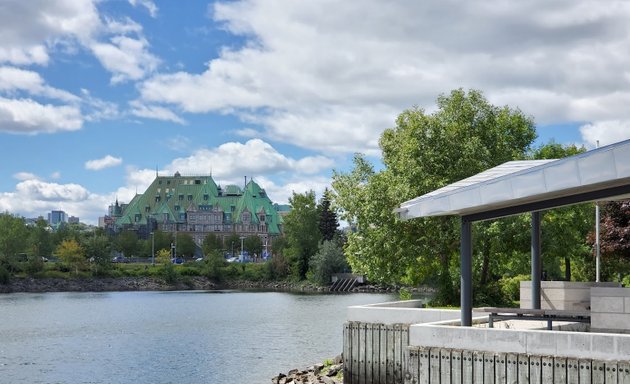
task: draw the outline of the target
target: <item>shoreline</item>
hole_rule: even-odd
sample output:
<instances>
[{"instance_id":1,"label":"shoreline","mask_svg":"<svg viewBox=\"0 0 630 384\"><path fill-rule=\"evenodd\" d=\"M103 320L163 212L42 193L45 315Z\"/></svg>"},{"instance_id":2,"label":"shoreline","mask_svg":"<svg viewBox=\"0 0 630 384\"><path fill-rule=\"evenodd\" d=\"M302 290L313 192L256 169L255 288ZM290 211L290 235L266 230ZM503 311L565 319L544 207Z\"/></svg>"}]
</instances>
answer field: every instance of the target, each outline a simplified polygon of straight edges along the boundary
<instances>
[{"instance_id":1,"label":"shoreline","mask_svg":"<svg viewBox=\"0 0 630 384\"><path fill-rule=\"evenodd\" d=\"M132 291L164 291L187 290L222 290L226 289L251 290L287 291L291 292L322 293L329 292L329 288L325 286L318 286L303 282L275 281L267 282L236 280L217 283L200 276L193 276L189 278L180 280L172 284L167 283L159 277L152 277L141 276L137 277L102 277L80 278L38 278L28 277L12 278L8 284L0 284L0 293L34 293L57 292L99 292ZM398 293L398 287L388 287L372 285L362 285L354 288L350 293ZM421 293L428 293L433 292L428 288L411 288L410 292Z\"/></svg>"}]
</instances>

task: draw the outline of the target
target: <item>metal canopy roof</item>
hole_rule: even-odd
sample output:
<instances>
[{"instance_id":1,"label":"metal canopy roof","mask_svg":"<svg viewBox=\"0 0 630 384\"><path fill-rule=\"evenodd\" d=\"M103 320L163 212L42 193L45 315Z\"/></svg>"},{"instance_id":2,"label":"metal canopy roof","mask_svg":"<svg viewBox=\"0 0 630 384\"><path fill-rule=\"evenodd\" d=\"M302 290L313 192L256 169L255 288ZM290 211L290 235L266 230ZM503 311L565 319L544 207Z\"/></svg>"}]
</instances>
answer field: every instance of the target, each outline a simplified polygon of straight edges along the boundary
<instances>
[{"instance_id":1,"label":"metal canopy roof","mask_svg":"<svg viewBox=\"0 0 630 384\"><path fill-rule=\"evenodd\" d=\"M545 209L588 201L607 200L626 198L630 195L630 139L570 157L556 160L511 161L403 203L396 211L402 219L421 217L456 215L464 216L473 221L489 219L525 212Z\"/></svg>"}]
</instances>

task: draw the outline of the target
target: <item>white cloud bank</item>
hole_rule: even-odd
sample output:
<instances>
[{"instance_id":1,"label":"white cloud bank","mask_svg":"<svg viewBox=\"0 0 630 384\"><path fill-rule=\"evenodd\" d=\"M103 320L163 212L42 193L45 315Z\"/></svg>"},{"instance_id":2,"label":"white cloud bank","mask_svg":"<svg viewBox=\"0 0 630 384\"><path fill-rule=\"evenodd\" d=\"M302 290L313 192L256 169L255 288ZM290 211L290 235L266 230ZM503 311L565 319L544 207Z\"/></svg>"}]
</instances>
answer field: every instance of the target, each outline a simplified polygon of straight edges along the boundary
<instances>
[{"instance_id":1,"label":"white cloud bank","mask_svg":"<svg viewBox=\"0 0 630 384\"><path fill-rule=\"evenodd\" d=\"M257 135L327 153L378 152L377 138L384 129L393 126L398 113L415 104L431 109L437 95L459 87L481 89L493 103L518 107L542 124L578 122L630 121L630 73L627 68L630 55L630 3L621 1L598 2L565 0L560 2L534 1L527 2L479 1L456 3L445 1L343 1L323 0L312 2L245 0L213 3L211 14L229 32L246 40L242 47L225 48L201 73L180 72L159 74L149 78L140 85L141 99L146 104L173 106L190 113L222 112L237 113L244 121L258 123L265 127Z\"/></svg>"}]
</instances>

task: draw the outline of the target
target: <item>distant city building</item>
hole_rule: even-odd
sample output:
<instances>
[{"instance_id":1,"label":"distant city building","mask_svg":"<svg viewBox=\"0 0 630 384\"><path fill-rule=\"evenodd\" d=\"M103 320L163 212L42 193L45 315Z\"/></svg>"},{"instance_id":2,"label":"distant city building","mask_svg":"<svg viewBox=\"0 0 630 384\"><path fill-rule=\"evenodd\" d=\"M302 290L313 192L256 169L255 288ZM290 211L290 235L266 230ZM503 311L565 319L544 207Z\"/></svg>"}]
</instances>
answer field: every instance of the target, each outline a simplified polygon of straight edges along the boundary
<instances>
[{"instance_id":1,"label":"distant city building","mask_svg":"<svg viewBox=\"0 0 630 384\"><path fill-rule=\"evenodd\" d=\"M73 224L79 224L80 222L80 221L79 217L71 216L68 219L68 223Z\"/></svg>"},{"instance_id":2,"label":"distant city building","mask_svg":"<svg viewBox=\"0 0 630 384\"><path fill-rule=\"evenodd\" d=\"M67 215L64 211L54 210L48 214L48 223L52 226L57 226L62 223L67 223L68 221Z\"/></svg>"},{"instance_id":3,"label":"distant city building","mask_svg":"<svg viewBox=\"0 0 630 384\"><path fill-rule=\"evenodd\" d=\"M290 206L273 204L264 190L253 179L246 183L244 190L235 185L218 186L211 176L183 176L177 171L173 176L157 176L152 183L143 194L138 194L127 204L116 203L109 207L109 214L114 223L113 227L115 231L128 229L135 230L141 238L147 238L152 231L156 230L190 234L198 245L202 244L205 237L210 233L216 234L223 242L226 249L225 239L235 233L241 236L259 235L263 244L270 245L282 232L283 214L289 210Z\"/></svg>"}]
</instances>

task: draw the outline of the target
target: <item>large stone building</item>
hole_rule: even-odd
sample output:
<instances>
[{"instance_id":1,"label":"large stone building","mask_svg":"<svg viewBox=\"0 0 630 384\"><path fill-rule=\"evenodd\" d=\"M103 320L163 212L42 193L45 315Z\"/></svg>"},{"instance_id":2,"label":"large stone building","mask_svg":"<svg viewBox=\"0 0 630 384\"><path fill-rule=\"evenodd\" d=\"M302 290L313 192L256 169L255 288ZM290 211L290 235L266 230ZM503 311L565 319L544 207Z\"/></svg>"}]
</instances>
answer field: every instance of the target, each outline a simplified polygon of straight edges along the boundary
<instances>
[{"instance_id":1,"label":"large stone building","mask_svg":"<svg viewBox=\"0 0 630 384\"><path fill-rule=\"evenodd\" d=\"M152 230L157 230L190 234L198 245L202 245L204 238L212 232L224 240L235 233L241 236L258 235L264 244L270 246L274 239L282 234L282 213L286 211L286 206L272 203L265 191L253 179L246 183L244 190L235 185L228 185L224 188L217 185L211 176L183 176L178 171L172 176L157 176L143 194L138 194L124 207L117 202L109 211L115 223L115 230L136 230L140 238L147 238Z\"/></svg>"}]
</instances>

